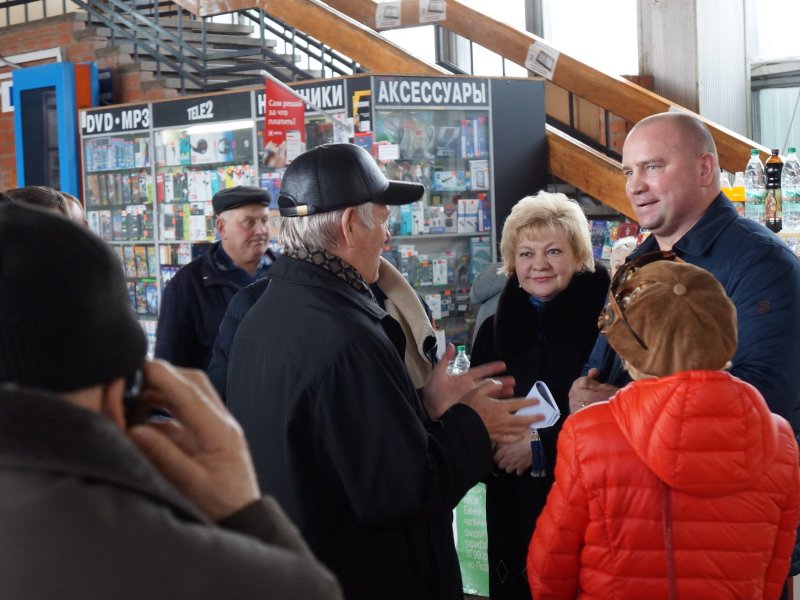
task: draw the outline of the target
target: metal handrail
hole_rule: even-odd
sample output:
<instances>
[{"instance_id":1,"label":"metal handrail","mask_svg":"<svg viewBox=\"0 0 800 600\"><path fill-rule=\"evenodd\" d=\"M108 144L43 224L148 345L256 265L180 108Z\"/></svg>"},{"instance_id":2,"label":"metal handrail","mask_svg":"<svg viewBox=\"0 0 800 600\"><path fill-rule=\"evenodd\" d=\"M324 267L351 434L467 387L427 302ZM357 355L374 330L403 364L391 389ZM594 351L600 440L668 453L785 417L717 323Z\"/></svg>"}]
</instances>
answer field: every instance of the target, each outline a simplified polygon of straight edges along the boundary
<instances>
[{"instance_id":1,"label":"metal handrail","mask_svg":"<svg viewBox=\"0 0 800 600\"><path fill-rule=\"evenodd\" d=\"M171 69L181 81L181 92L189 82L204 91L211 91L234 87L263 83L262 69L282 81L303 80L318 77L312 64L319 63L323 76L346 75L364 71L359 64L310 36L272 17L262 10L246 9L238 12L240 19L257 25L260 43L257 47L226 50L209 49L207 24L213 17L198 18L170 0L144 4L131 0L69 0L69 5L75 5L88 14L90 22L109 28L111 45L123 40L132 44L134 57L148 56L156 62L155 72L157 77L162 77L163 68ZM36 20L30 17L27 5L42 4L44 18L57 15L47 14L47 0L0 0L0 15L5 9L6 23L10 22L10 11L13 7L24 6L24 23ZM187 22L199 23L200 42L195 44L186 41L184 31ZM244 57L257 57L253 62L214 67L213 62L228 59L232 60ZM292 50L288 58L273 50L268 45L277 40ZM177 18L177 34L161 24L163 18ZM214 76L240 75L233 81L214 81ZM296 56L305 56L305 69L295 63ZM61 14L67 14L67 0L62 0ZM257 72L259 75L249 75L245 72Z\"/></svg>"},{"instance_id":2,"label":"metal handrail","mask_svg":"<svg viewBox=\"0 0 800 600\"><path fill-rule=\"evenodd\" d=\"M240 15L251 21L285 43L291 45L293 55L296 48L302 50L307 57L314 59L322 65L323 69L327 67L331 76L348 75L365 71L362 67L356 62L319 41L259 9L240 10Z\"/></svg>"}]
</instances>

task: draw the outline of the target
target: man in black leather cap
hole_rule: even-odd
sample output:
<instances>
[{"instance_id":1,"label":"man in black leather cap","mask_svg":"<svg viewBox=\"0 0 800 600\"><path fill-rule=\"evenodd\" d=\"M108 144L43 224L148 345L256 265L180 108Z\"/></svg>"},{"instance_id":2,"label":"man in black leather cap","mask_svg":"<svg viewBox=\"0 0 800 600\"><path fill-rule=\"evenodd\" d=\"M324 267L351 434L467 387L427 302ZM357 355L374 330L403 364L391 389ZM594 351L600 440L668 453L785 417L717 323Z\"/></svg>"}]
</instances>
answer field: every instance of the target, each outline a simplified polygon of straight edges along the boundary
<instances>
[{"instance_id":1,"label":"man in black leather cap","mask_svg":"<svg viewBox=\"0 0 800 600\"><path fill-rule=\"evenodd\" d=\"M202 255L183 267L166 286L163 296L157 329L155 355L179 366L206 370L210 361L213 345L228 304L238 290L264 277L275 257L269 249L268 208L271 198L266 190L255 187L238 186L217 192L212 199L219 239Z\"/></svg>"},{"instance_id":2,"label":"man in black leather cap","mask_svg":"<svg viewBox=\"0 0 800 600\"><path fill-rule=\"evenodd\" d=\"M275 495L299 527L317 556L338 576L347 599L464 600L452 533L452 510L464 494L491 470L493 441L518 439L538 417L513 416L512 412L535 401L517 400L498 402L490 397L508 393L508 381L477 380L503 371L503 363L485 365L463 375L447 375L444 368L455 353L451 345L420 393L416 390L403 361L405 337L398 323L377 305L369 285L378 279L382 247L389 242L387 205L409 204L422 198L425 189L420 184L387 180L366 150L351 144L326 144L296 157L285 173L278 202L283 218L279 235L285 250L268 273L270 284L244 318L234 338L228 370L227 403L244 428L262 488Z\"/></svg>"}]
</instances>

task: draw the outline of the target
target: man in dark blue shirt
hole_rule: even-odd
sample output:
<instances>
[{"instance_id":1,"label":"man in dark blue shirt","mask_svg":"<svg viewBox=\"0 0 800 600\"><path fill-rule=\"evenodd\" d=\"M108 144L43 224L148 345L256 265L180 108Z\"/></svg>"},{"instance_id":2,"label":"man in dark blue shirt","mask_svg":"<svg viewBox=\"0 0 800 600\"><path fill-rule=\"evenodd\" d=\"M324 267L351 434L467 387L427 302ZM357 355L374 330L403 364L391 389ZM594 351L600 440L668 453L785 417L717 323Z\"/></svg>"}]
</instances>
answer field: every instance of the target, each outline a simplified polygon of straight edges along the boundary
<instances>
[{"instance_id":1,"label":"man in dark blue shirt","mask_svg":"<svg viewBox=\"0 0 800 600\"><path fill-rule=\"evenodd\" d=\"M800 360L800 262L777 236L755 221L738 216L734 207L720 191L718 158L713 140L702 122L694 116L680 113L662 113L644 119L632 129L624 145L622 167L627 180L626 193L641 226L653 232L631 256L658 250L672 250L681 259L710 271L722 284L737 308L739 342L730 370L735 375L753 385L762 393L772 411L789 420L796 433L800 428L798 364ZM589 403L605 400L629 380L618 359L600 335L584 372L589 374L576 380L569 394L572 411Z\"/></svg>"},{"instance_id":2,"label":"man in dark blue shirt","mask_svg":"<svg viewBox=\"0 0 800 600\"><path fill-rule=\"evenodd\" d=\"M626 193L641 226L653 233L629 258L657 250L671 250L681 259L710 271L722 284L737 309L738 343L730 372L760 390L771 410L789 420L796 435L800 432L800 380L797 375L800 354L800 262L776 235L755 221L739 216L730 201L721 193L717 151L709 131L697 117L683 113L661 113L641 120L630 132L623 148L622 168L627 180ZM604 336L600 335L584 370L586 374L575 381L570 391L570 407L573 412L591 403L606 400L630 380ZM796 546L790 575L800 574L800 551ZM789 597L784 589L781 599Z\"/></svg>"}]
</instances>

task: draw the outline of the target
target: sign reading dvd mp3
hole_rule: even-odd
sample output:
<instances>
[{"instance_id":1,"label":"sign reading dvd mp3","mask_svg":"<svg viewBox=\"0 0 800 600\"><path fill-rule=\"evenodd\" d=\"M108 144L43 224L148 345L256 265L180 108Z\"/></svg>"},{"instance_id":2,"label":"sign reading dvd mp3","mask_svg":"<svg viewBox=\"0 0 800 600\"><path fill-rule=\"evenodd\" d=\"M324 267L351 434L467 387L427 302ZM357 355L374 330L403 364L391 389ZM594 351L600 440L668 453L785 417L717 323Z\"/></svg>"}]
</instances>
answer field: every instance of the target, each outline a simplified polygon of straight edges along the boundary
<instances>
[{"instance_id":1,"label":"sign reading dvd mp3","mask_svg":"<svg viewBox=\"0 0 800 600\"><path fill-rule=\"evenodd\" d=\"M149 105L128 106L93 112L80 112L82 135L117 133L127 131L139 131L149 129L151 124L150 119L151 115Z\"/></svg>"}]
</instances>

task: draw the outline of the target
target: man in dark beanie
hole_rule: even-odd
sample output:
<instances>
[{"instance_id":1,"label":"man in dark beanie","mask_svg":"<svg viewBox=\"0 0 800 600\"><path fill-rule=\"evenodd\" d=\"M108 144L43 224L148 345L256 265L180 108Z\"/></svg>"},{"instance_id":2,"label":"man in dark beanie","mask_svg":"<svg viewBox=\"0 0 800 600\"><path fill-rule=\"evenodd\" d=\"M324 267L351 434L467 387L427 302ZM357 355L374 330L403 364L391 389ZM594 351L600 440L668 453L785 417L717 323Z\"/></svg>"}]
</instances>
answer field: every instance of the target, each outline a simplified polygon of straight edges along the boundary
<instances>
[{"instance_id":1,"label":"man in dark beanie","mask_svg":"<svg viewBox=\"0 0 800 600\"><path fill-rule=\"evenodd\" d=\"M273 499L260 497L249 453L237 423L228 415L204 374L145 360L146 340L127 299L126 287L120 260L97 236L75 223L37 208L10 204L0 207L0 526L0 597L18 600L105 598L125 599L252 598L267 594L299 600L341 598L336 580L320 565ZM167 430L149 423L134 425L126 416L146 412L150 406L165 409L173 416Z\"/></svg>"},{"instance_id":2,"label":"man in dark beanie","mask_svg":"<svg viewBox=\"0 0 800 600\"><path fill-rule=\"evenodd\" d=\"M264 277L275 258L269 247L268 209L271 198L266 190L256 187L237 186L216 192L211 201L216 215L216 228L219 239L199 257L181 269L164 289L157 329L155 355L179 366L207 370L211 358L212 348L228 304L238 290Z\"/></svg>"}]
</instances>

